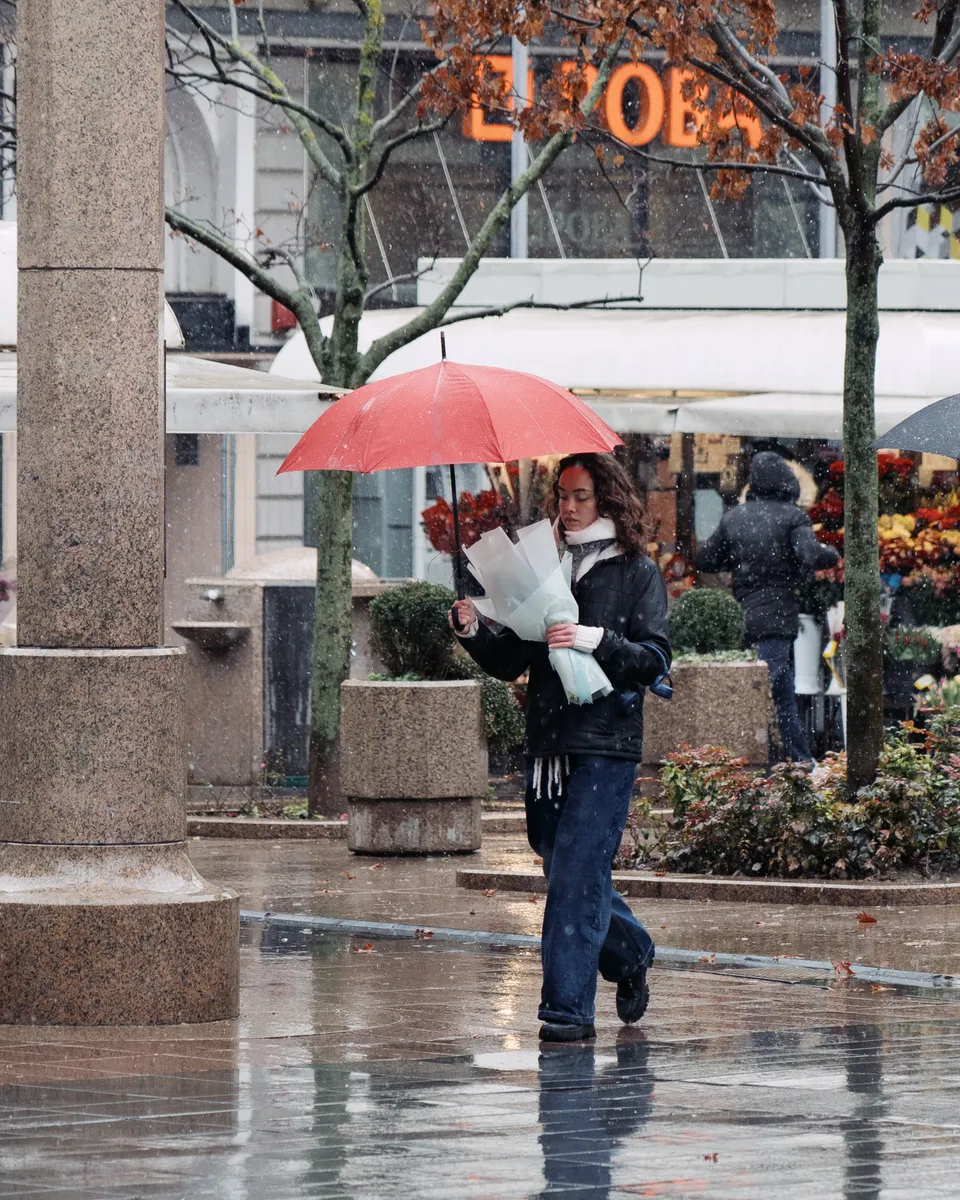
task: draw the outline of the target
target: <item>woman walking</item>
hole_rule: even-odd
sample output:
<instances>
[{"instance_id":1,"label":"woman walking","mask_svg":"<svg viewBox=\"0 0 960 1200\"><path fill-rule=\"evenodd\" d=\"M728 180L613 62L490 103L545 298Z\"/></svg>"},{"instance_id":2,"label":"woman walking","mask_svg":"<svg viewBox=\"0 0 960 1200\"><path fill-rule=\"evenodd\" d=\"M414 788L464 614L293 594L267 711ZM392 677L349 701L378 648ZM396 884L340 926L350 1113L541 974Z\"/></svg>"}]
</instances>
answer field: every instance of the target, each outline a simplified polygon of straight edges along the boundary
<instances>
[{"instance_id":1,"label":"woman walking","mask_svg":"<svg viewBox=\"0 0 960 1200\"><path fill-rule=\"evenodd\" d=\"M643 510L625 471L610 454L581 454L562 459L555 474L553 504L564 549L572 555L573 590L579 607L579 623L554 626L547 631L547 644L523 641L508 629L495 633L479 619L470 600L458 601L451 615L463 646L486 672L509 681L529 670L526 752L526 818L530 844L541 857L548 884L542 939L541 1041L585 1041L595 1038L594 1011L598 972L617 987L617 1013L626 1024L640 1020L648 1004L647 970L654 958L653 940L612 886L611 870L628 815L637 766L642 758L643 691L670 669L666 592L659 569L644 552ZM584 706L570 705L548 657L549 648L570 648L593 653L615 688L611 695Z\"/></svg>"}]
</instances>

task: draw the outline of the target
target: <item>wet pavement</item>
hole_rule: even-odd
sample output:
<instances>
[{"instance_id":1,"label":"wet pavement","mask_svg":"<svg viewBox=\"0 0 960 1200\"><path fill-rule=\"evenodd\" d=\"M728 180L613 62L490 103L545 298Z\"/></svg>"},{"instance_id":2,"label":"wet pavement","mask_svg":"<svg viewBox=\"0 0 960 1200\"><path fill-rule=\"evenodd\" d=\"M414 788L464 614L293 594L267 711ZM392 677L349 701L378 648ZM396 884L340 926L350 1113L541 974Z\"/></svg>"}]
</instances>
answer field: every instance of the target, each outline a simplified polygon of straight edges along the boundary
<instances>
[{"instance_id":1,"label":"wet pavement","mask_svg":"<svg viewBox=\"0 0 960 1200\"><path fill-rule=\"evenodd\" d=\"M332 933L287 921L246 923L242 930L242 1001L238 1022L148 1029L0 1028L0 1197L63 1197L102 1200L194 1197L485 1200L542 1197L599 1200L621 1196L753 1198L956 1197L960 1167L960 993L746 969L658 967L651 976L653 1000L641 1026L625 1030L616 1019L612 987L601 985L595 1047L538 1047L539 960L535 950L429 938L430 925L534 933L543 908L523 898L460 893L450 882L458 861L362 860L327 844L192 843L198 866L210 877L240 887L244 907L362 919L408 921L426 932L406 940ZM833 910L764 914L780 931L745 924L754 906L658 904L668 930L708 950L747 927L750 950L764 952L763 938L797 936L796 954L808 955L817 945L854 946L862 931L844 928ZM911 915L884 911L864 935L866 962ZM504 846L484 849L489 858L530 853ZM940 937L948 939L951 914L939 909Z\"/></svg>"},{"instance_id":2,"label":"wet pavement","mask_svg":"<svg viewBox=\"0 0 960 1200\"><path fill-rule=\"evenodd\" d=\"M342 842L262 842L210 839L190 841L191 853L203 875L238 890L243 908L261 911L314 913L318 915L538 935L543 909L543 897L498 891L494 896L455 887L454 875L459 866L530 870L536 859L526 842L516 837L486 836L479 854L428 859L368 858L351 855ZM648 926L658 944L687 949L846 961L904 970L960 975L960 905L870 908L876 923L860 922L856 909L825 906L801 906L698 901L630 900L632 908Z\"/></svg>"},{"instance_id":3,"label":"wet pavement","mask_svg":"<svg viewBox=\"0 0 960 1200\"><path fill-rule=\"evenodd\" d=\"M960 1157L957 1000L840 983L816 986L678 970L657 970L653 1004L641 1028L625 1030L616 1021L610 987L600 997L597 1046L537 1049L535 1013L539 976L536 954L408 940L371 942L267 926L243 928L243 1010L239 1023L151 1030L0 1030L0 1196L122 1197L431 1198L678 1196L741 1197L956 1197Z\"/></svg>"}]
</instances>

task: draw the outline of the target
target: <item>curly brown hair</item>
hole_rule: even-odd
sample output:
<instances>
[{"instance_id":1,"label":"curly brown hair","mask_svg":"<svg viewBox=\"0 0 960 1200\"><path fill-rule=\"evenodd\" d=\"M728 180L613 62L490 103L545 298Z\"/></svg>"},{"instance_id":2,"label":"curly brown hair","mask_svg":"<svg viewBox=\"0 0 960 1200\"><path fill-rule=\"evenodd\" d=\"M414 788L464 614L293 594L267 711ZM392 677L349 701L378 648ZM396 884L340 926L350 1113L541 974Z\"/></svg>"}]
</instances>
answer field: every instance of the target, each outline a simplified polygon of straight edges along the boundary
<instances>
[{"instance_id":1,"label":"curly brown hair","mask_svg":"<svg viewBox=\"0 0 960 1200\"><path fill-rule=\"evenodd\" d=\"M645 513L628 474L612 454L598 453L581 453L565 457L556 465L549 507L551 518L555 520L559 513L559 480L564 471L575 466L587 470L593 482L599 515L611 519L616 527L618 544L626 554L642 554L646 552Z\"/></svg>"}]
</instances>

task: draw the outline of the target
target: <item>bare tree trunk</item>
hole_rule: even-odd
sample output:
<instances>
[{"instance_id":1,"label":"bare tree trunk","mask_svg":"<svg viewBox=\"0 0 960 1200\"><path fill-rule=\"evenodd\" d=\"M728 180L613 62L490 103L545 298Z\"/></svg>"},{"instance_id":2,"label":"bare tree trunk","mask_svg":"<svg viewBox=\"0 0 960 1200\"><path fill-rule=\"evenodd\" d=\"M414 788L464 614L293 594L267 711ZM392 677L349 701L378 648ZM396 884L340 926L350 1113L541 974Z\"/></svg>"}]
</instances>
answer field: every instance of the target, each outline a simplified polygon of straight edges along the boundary
<instances>
[{"instance_id":1,"label":"bare tree trunk","mask_svg":"<svg viewBox=\"0 0 960 1200\"><path fill-rule=\"evenodd\" d=\"M872 224L854 222L845 231L847 297L843 427L845 474L845 593L848 784L852 792L873 782L883 742L882 659L878 533L878 489L876 452L872 445L875 438L874 380L879 327L878 306L878 276L882 258Z\"/></svg>"},{"instance_id":2,"label":"bare tree trunk","mask_svg":"<svg viewBox=\"0 0 960 1200\"><path fill-rule=\"evenodd\" d=\"M311 706L309 808L311 814L330 814L340 806L338 735L341 681L349 677L352 635L352 600L351 577L352 543L352 473L323 471L314 473L317 503L317 564Z\"/></svg>"}]
</instances>

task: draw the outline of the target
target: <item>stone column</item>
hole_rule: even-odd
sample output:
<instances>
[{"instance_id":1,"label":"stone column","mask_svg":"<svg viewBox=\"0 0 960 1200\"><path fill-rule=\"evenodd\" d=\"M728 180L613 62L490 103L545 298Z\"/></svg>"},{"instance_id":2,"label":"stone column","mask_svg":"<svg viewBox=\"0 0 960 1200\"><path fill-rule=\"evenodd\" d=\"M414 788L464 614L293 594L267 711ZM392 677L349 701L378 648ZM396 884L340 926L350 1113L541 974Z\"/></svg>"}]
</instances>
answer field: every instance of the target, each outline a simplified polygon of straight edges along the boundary
<instances>
[{"instance_id":1,"label":"stone column","mask_svg":"<svg viewBox=\"0 0 960 1200\"><path fill-rule=\"evenodd\" d=\"M237 1015L237 896L202 880L190 863L185 846L182 651L163 646L163 455L164 409L162 331L164 86L163 0L20 0L19 14L18 109L18 351L19 647L0 652L0 1021L9 1023L136 1024L217 1020Z\"/></svg>"}]
</instances>

